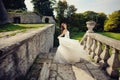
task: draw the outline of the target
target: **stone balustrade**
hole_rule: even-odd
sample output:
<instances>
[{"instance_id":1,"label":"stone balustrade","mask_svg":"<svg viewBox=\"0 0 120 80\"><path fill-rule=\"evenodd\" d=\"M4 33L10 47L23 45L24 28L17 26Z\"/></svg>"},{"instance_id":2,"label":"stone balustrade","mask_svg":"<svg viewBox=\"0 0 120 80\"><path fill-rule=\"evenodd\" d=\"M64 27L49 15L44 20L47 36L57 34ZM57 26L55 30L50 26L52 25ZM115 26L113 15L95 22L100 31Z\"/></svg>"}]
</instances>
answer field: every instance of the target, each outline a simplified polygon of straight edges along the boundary
<instances>
[{"instance_id":1,"label":"stone balustrade","mask_svg":"<svg viewBox=\"0 0 120 80\"><path fill-rule=\"evenodd\" d=\"M0 80L24 80L24 76L25 76L30 67L33 63L36 58L37 55L41 53L48 53L51 48L53 48L54 30L55 26L51 24L49 25L48 26L33 30L31 30L25 33L22 33L12 37L6 39L0 40Z\"/></svg>"},{"instance_id":2,"label":"stone balustrade","mask_svg":"<svg viewBox=\"0 0 120 80\"><path fill-rule=\"evenodd\" d=\"M84 48L86 51L95 62L96 63L98 63L103 70L107 70L106 71L110 76L114 78L118 78L120 73L120 41L118 40L113 39L102 35L97 33L94 33L93 31L91 32L86 32L86 33L80 43L84 46Z\"/></svg>"}]
</instances>

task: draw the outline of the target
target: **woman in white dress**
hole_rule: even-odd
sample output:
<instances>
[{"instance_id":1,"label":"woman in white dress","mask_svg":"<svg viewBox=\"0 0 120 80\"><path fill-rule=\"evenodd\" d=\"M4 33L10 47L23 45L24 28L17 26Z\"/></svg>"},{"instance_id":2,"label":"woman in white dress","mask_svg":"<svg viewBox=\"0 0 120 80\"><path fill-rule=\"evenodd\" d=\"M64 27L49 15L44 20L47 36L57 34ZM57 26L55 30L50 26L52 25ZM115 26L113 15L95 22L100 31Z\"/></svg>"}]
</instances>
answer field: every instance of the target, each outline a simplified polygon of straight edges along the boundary
<instances>
[{"instance_id":1,"label":"woman in white dress","mask_svg":"<svg viewBox=\"0 0 120 80\"><path fill-rule=\"evenodd\" d=\"M66 23L63 23L61 24L62 32L58 37L59 41L59 45L57 50L56 53L55 58L54 56L54 61L57 63L72 64L73 64L80 61L81 54L79 53L81 52L80 49L81 48L80 44L78 40L70 39L69 32L67 29L67 27Z\"/></svg>"}]
</instances>

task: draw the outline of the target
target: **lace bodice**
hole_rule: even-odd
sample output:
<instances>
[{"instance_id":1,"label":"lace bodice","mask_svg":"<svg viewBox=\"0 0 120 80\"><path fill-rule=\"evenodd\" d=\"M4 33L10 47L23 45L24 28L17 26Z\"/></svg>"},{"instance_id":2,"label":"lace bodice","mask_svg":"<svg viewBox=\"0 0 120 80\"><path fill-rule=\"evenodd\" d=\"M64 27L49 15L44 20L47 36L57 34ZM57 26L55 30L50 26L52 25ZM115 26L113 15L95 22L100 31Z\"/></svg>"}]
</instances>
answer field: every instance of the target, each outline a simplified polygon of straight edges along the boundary
<instances>
[{"instance_id":1,"label":"lace bodice","mask_svg":"<svg viewBox=\"0 0 120 80\"><path fill-rule=\"evenodd\" d=\"M66 32L64 37L66 38L70 38L69 31Z\"/></svg>"}]
</instances>

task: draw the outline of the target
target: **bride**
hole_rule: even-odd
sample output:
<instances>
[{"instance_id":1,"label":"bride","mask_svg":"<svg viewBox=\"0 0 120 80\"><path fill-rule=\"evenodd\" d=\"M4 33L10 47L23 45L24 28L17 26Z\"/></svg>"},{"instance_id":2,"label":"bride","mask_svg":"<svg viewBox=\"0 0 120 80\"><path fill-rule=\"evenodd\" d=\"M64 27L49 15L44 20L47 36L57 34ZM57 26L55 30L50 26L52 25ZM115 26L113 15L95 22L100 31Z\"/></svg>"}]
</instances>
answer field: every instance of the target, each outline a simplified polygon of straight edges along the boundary
<instances>
[{"instance_id":1,"label":"bride","mask_svg":"<svg viewBox=\"0 0 120 80\"><path fill-rule=\"evenodd\" d=\"M77 63L75 62L80 62L80 58L81 56L80 52L81 52L80 48L81 48L80 44L78 40L70 39L69 32L67 28L67 24L65 23L63 23L61 24L62 32L58 37L59 41L59 45L57 49L56 54L54 58L54 61L57 63L72 64Z\"/></svg>"}]
</instances>

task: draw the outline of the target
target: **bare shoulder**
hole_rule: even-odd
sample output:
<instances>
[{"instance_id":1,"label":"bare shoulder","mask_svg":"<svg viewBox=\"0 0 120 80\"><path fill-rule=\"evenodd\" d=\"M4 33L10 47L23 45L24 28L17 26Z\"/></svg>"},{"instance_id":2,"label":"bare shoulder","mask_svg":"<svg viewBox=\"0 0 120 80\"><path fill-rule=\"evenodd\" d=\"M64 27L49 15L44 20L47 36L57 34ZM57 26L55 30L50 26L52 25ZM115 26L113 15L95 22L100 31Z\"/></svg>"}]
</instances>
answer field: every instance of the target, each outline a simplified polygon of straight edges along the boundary
<instances>
[{"instance_id":1,"label":"bare shoulder","mask_svg":"<svg viewBox=\"0 0 120 80\"><path fill-rule=\"evenodd\" d=\"M66 33L67 31L68 30L63 30L63 33Z\"/></svg>"}]
</instances>

